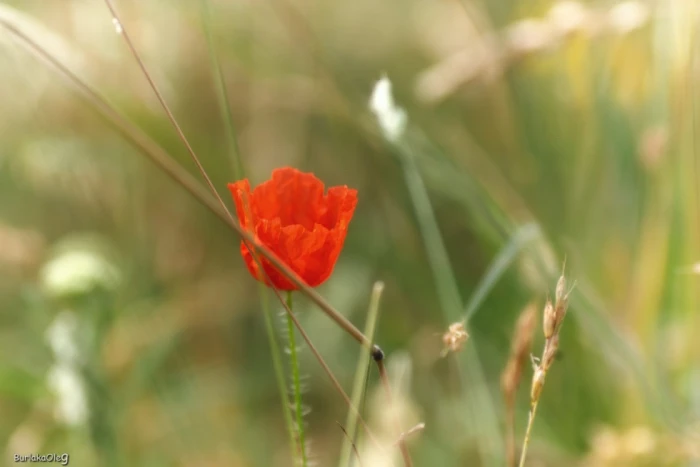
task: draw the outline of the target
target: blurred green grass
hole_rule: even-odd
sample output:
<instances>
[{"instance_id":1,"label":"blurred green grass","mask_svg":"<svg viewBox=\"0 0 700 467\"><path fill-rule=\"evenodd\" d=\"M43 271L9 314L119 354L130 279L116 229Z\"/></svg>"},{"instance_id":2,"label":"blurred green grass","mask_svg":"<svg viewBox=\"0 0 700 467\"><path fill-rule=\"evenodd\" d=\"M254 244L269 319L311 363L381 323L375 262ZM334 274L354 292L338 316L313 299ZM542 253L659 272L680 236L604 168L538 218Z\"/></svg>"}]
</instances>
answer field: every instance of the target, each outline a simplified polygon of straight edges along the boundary
<instances>
[{"instance_id":1,"label":"blurred green grass","mask_svg":"<svg viewBox=\"0 0 700 467\"><path fill-rule=\"evenodd\" d=\"M366 105L374 82L386 71L410 120L406 137L427 190L463 303L472 297L491 262L523 226L535 225L538 235L503 273L470 321L470 332L490 393L502 418L498 380L508 355L513 323L526 302L551 295L563 257L577 286L562 338L562 357L549 375L533 436L531 465L688 465L697 453L700 384L698 380L698 275L685 273L700 260L694 34L698 8L690 1L656 5L626 2L648 8L649 17L625 31L625 15L610 19L616 4L586 4L596 34L578 30L562 40L553 38L552 2L302 2L212 2L211 33L224 75L242 157L252 184L266 179L273 168L288 164L314 173L329 185L346 184L359 190L360 201L334 276L318 290L359 327L363 324L374 279L386 282L376 336L389 357L401 351L410 355L412 375L407 395L427 428L409 442L416 465L488 465L478 444L483 426L466 405L464 395L485 389L458 376L464 355L440 360L440 335L447 327L400 159L382 138ZM0 304L0 436L8 459L17 452L69 451L74 465L99 465L85 427L70 428L52 418L55 398L45 380L54 359L44 333L59 312L69 310L86 319L108 312L113 320L100 339L99 367L103 368L116 439L125 465L290 465L289 452L257 291L238 254L239 242L220 222L100 120L57 76L2 31L0 40ZM118 3L125 24L222 196L234 175L226 126L222 119L198 3L151 1ZM104 94L192 173L194 169L100 2L5 2L27 16L26 31ZM345 420L347 409L307 350L301 364L309 379L307 433L318 465L335 465L344 435L334 422ZM75 297L56 296L42 284L41 272L61 248L79 249L94 244L123 280ZM358 346L302 298L296 306L306 329L348 391L357 365ZM420 97L424 73L464 50L476 69L435 103ZM520 436L525 425L529 374L526 370L516 423ZM381 430L381 410L367 415ZM379 389L372 369L368 392ZM528 40L545 44L524 50ZM37 25L64 39L60 43ZM439 74L442 84L456 77Z\"/></svg>"}]
</instances>

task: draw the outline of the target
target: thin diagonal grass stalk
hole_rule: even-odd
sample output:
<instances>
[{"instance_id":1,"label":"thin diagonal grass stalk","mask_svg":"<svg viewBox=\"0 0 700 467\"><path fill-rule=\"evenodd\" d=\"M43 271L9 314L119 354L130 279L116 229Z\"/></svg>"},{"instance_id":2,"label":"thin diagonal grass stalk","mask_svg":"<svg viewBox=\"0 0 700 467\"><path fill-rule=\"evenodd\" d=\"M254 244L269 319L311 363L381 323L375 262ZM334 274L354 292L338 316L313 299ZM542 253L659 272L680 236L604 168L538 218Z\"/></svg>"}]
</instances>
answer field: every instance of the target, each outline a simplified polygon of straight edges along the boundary
<instances>
[{"instance_id":1,"label":"thin diagonal grass stalk","mask_svg":"<svg viewBox=\"0 0 700 467\"><path fill-rule=\"evenodd\" d=\"M376 345L372 345L357 328L329 304L326 300L310 287L263 245L255 241L252 235L240 227L230 216L225 213L217 203L191 175L170 158L168 154L149 137L117 111L98 93L90 86L67 68L64 64L14 25L0 17L0 26L20 41L39 57L47 62L70 82L76 90L95 111L118 131L123 137L134 145L158 167L186 190L230 228L240 236L247 246L254 245L255 250L286 276L303 293L356 340L363 345L371 346L373 359L378 362L384 359L384 352ZM349 404L350 400L329 368L309 339L307 334L300 329L302 336L342 397ZM360 418L362 426L366 429L372 442L378 444L375 438L368 429L364 420ZM287 312L289 312L279 292L273 289ZM295 324L299 329L300 325L295 319Z\"/></svg>"},{"instance_id":2,"label":"thin diagonal grass stalk","mask_svg":"<svg viewBox=\"0 0 700 467\"><path fill-rule=\"evenodd\" d=\"M340 428L343 432L346 438L346 440L350 445L355 456L359 467L362 467L362 463L361 458L357 449L357 447L354 441L349 437L348 433L344 427L339 423L338 424Z\"/></svg>"}]
</instances>

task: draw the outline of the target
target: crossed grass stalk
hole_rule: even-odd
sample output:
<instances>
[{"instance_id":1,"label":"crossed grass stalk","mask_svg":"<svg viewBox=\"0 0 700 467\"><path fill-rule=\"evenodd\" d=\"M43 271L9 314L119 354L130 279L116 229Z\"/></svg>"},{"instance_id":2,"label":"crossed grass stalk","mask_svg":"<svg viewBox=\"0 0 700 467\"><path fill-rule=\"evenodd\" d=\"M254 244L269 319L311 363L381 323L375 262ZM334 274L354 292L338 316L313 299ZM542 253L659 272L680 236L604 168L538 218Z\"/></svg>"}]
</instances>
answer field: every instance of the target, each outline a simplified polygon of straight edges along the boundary
<instances>
[{"instance_id":1,"label":"crossed grass stalk","mask_svg":"<svg viewBox=\"0 0 700 467\"><path fill-rule=\"evenodd\" d=\"M0 17L0 26L19 40L41 59L45 61L68 80L93 109L145 155L161 170L185 189L238 235L252 255L260 270L266 275L259 258L266 259L342 329L360 344L370 350L370 354L377 367L380 379L390 403L392 402L391 390L384 362L385 356L383 351L295 273L271 251L256 241L252 234L241 227L229 211L177 121L147 69L111 1L104 1L112 16L117 33L121 35L170 122L204 180L209 191L201 186L197 180L173 160L170 155L141 130L122 115L103 97L93 88L74 73L69 68L11 22ZM303 328L287 302L275 287L271 286L273 292L283 307L291 323L296 328L318 362L367 434L369 440L381 448L376 438ZM397 425L398 446L405 466L412 467L412 461L401 430Z\"/></svg>"}]
</instances>

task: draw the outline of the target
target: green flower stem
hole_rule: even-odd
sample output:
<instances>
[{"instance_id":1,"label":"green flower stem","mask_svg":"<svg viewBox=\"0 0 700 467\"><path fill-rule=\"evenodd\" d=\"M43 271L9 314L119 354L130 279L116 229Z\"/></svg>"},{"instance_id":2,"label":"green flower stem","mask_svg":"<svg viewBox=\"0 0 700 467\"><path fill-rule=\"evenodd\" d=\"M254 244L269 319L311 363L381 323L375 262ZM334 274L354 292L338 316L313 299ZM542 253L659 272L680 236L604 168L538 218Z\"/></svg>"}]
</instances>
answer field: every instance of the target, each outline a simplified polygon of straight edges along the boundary
<instances>
[{"instance_id":1,"label":"green flower stem","mask_svg":"<svg viewBox=\"0 0 700 467\"><path fill-rule=\"evenodd\" d=\"M272 358L275 376L280 398L285 424L289 438L289 444L291 451L291 459L297 458L296 445L296 432L290 406L289 405L286 393L286 383L279 345L277 341L276 334L270 310L268 297L266 287L261 283L259 283L260 291L261 303L265 320L265 325Z\"/></svg>"},{"instance_id":2,"label":"green flower stem","mask_svg":"<svg viewBox=\"0 0 700 467\"><path fill-rule=\"evenodd\" d=\"M287 313L287 327L290 353L289 351L292 374L294 404L296 415L297 432L300 455L302 463L302 467L307 467L308 464L305 441L305 436L303 424L303 414L299 365L296 343L294 323L291 317ZM287 305L292 311L292 291L287 292Z\"/></svg>"}]
</instances>

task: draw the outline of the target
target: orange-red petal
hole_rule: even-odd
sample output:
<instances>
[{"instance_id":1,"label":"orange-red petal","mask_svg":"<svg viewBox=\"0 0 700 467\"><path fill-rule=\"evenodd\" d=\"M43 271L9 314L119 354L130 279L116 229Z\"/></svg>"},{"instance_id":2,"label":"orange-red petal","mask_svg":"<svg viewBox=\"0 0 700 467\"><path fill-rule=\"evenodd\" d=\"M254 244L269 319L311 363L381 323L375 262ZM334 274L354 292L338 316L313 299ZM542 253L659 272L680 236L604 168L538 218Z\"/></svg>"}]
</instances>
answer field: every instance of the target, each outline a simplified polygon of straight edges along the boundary
<instances>
[{"instance_id":1,"label":"orange-red petal","mask_svg":"<svg viewBox=\"0 0 700 467\"><path fill-rule=\"evenodd\" d=\"M274 170L271 179L261 184L251 192L248 180L242 180L228 185L233 197L241 225L255 234L256 241L265 246L311 287L320 285L330 276L343 246L348 226L357 203L357 191L343 186L329 188L328 193L324 195L324 184L312 174L301 172L291 167ZM255 278L282 290L296 290L296 286L265 259L259 256L265 274L262 274L250 250L241 242L241 252L248 269Z\"/></svg>"}]
</instances>

